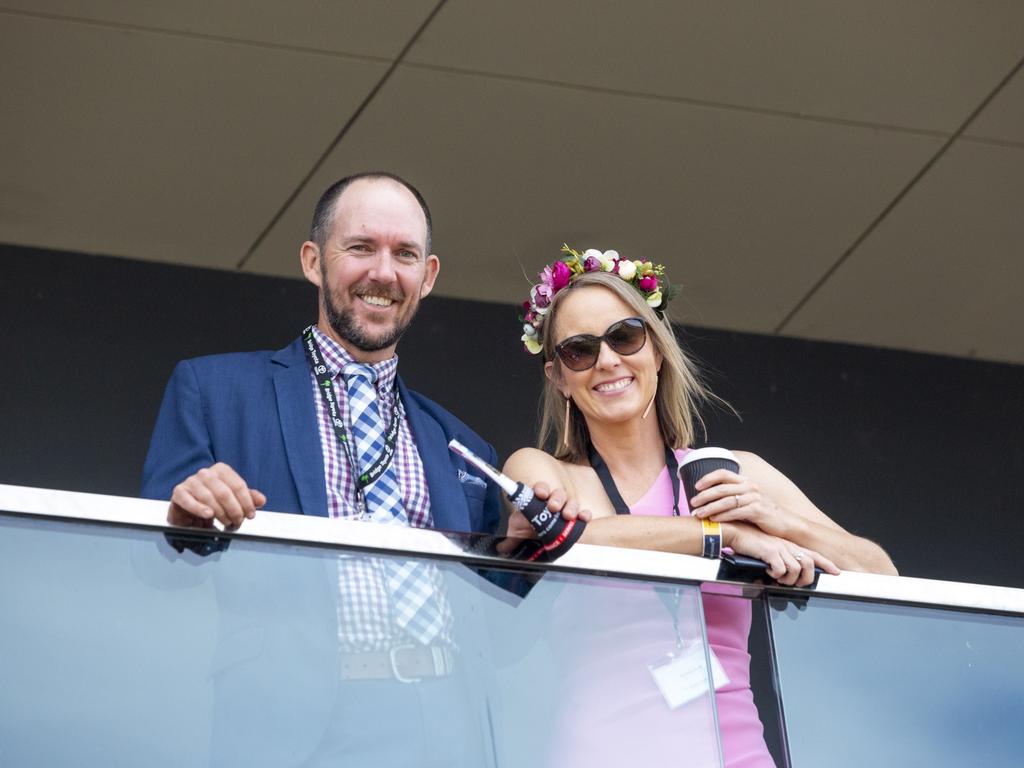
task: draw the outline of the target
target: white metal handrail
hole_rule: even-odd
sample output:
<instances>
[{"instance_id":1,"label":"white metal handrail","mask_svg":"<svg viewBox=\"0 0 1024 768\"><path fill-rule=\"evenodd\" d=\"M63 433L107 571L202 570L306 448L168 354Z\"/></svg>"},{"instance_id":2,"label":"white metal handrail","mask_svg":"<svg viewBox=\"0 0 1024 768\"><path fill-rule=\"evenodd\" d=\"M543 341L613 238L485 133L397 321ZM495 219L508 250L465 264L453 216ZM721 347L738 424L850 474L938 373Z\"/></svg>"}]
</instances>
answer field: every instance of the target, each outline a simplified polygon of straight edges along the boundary
<instances>
[{"instance_id":1,"label":"white metal handrail","mask_svg":"<svg viewBox=\"0 0 1024 768\"><path fill-rule=\"evenodd\" d=\"M236 538L299 543L438 558L492 562L495 566L506 567L519 565L515 561L478 553L468 553L455 538L438 531L368 524L353 521L261 511L229 535ZM814 590L770 586L753 588L784 594L806 594L827 597L1018 615L1024 616L1024 589L926 579L845 572L837 576L822 574ZM0 484L0 513L156 529L171 532L190 531L169 526L166 521L167 502L124 497ZM718 578L718 561L700 557L595 545L578 544L554 564L535 566L557 570L697 583L737 583Z\"/></svg>"}]
</instances>

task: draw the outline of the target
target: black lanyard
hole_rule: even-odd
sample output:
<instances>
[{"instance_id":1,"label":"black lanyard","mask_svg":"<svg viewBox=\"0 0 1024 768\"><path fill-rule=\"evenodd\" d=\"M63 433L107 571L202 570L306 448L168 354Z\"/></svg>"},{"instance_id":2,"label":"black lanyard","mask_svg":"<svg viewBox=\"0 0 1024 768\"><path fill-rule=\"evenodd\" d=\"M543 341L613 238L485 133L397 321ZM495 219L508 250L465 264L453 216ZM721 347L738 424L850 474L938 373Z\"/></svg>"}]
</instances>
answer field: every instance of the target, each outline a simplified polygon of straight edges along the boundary
<instances>
[{"instance_id":1,"label":"black lanyard","mask_svg":"<svg viewBox=\"0 0 1024 768\"><path fill-rule=\"evenodd\" d=\"M597 474L608 497L612 503L617 515L629 515L630 511L617 488L606 464L591 443L588 447L588 456L590 464ZM655 591L671 617L676 637L677 648L683 648L683 643L678 624L678 614L682 592L680 587L674 588L672 598L661 588L655 586ZM680 484L678 473L678 462L672 449L665 445L665 460L669 471L673 493L673 516L680 516L679 506Z\"/></svg>"},{"instance_id":2,"label":"black lanyard","mask_svg":"<svg viewBox=\"0 0 1024 768\"><path fill-rule=\"evenodd\" d=\"M630 514L629 508L625 503L614 481L606 464L591 443L588 448L588 456L590 464L597 474L608 497L618 515ZM673 493L673 516L679 516L680 481L678 475L678 462L673 450L665 446L665 460L669 470Z\"/></svg>"},{"instance_id":3,"label":"black lanyard","mask_svg":"<svg viewBox=\"0 0 1024 768\"><path fill-rule=\"evenodd\" d=\"M313 325L306 327L303 333L304 348L308 364L315 377L318 389L325 403L336 438L343 448L354 477L359 495L364 488L378 478L391 462L395 451L399 426L400 399L396 396L396 406L393 410L391 422L385 435L385 443L381 454L374 460L369 468L361 472L359 465L352 453L352 447L344 428L344 423L339 414L332 381L320 349L313 334Z\"/></svg>"}]
</instances>

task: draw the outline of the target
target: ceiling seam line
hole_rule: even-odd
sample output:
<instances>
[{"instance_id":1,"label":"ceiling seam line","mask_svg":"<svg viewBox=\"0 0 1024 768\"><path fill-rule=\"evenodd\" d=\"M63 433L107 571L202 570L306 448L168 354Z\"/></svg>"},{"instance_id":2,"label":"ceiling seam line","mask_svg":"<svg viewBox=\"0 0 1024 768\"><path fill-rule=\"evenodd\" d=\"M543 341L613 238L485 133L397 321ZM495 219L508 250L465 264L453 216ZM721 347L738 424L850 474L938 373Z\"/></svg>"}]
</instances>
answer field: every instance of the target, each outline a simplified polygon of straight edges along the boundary
<instances>
[{"instance_id":1,"label":"ceiling seam line","mask_svg":"<svg viewBox=\"0 0 1024 768\"><path fill-rule=\"evenodd\" d=\"M413 34L382 76L351 115L338 133L321 154L256 238L245 254L236 264L236 269L241 270L301 193L358 120L397 69L400 63L443 7L448 0L440 0L431 12Z\"/></svg>"},{"instance_id":2,"label":"ceiling seam line","mask_svg":"<svg viewBox=\"0 0 1024 768\"><path fill-rule=\"evenodd\" d=\"M606 95L737 112L851 127L937 138L946 138L951 135L949 131L910 127L827 116L818 114L763 107L754 107L728 102L720 102L692 97L650 93L524 76L497 73L419 62L403 62L401 66L413 69L476 77L484 79L549 87Z\"/></svg>"},{"instance_id":3,"label":"ceiling seam line","mask_svg":"<svg viewBox=\"0 0 1024 768\"><path fill-rule=\"evenodd\" d=\"M436 71L510 82L516 82L655 101L790 119L921 136L946 138L949 132L832 117L824 115L767 108L752 107L728 102L719 102L690 97L641 92L595 86L585 84L497 73L419 62L403 62L402 66L429 71ZM227 36L185 32L178 30L70 16L65 16L0 7L0 15L70 23L105 29L138 32L204 42L212 42L342 59L361 62L379 63L392 62L388 57L360 54L296 45L287 45ZM1024 144L968 136L969 140L1015 147Z\"/></svg>"},{"instance_id":4,"label":"ceiling seam line","mask_svg":"<svg viewBox=\"0 0 1024 768\"><path fill-rule=\"evenodd\" d=\"M390 57L360 54L296 45L292 45L203 33L184 32L179 30L109 21L104 21L78 17L59 16L40 13L15 11L0 8L0 15L68 23L108 30L143 33L180 39L219 43L292 53L299 53L371 63L389 63L393 61Z\"/></svg>"},{"instance_id":5,"label":"ceiling seam line","mask_svg":"<svg viewBox=\"0 0 1024 768\"><path fill-rule=\"evenodd\" d=\"M999 139L967 135L963 135L958 138L961 142L986 145L1012 149L1024 149L1024 142L1004 139Z\"/></svg>"},{"instance_id":6,"label":"ceiling seam line","mask_svg":"<svg viewBox=\"0 0 1024 768\"><path fill-rule=\"evenodd\" d=\"M1024 66L1024 58L1021 58L968 116L954 133L914 175L829 268L821 275L804 295L791 309L773 331L775 335L781 334L785 328L823 286L841 267L922 179L948 151L969 126Z\"/></svg>"}]
</instances>

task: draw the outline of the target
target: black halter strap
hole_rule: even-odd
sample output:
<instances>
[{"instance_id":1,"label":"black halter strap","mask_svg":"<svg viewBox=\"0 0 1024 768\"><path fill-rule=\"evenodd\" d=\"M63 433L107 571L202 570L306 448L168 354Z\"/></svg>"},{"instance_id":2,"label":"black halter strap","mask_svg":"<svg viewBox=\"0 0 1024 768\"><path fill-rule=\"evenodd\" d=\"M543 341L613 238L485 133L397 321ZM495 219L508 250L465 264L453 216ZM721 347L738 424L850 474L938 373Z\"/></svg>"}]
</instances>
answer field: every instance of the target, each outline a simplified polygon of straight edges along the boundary
<instances>
[{"instance_id":1,"label":"black halter strap","mask_svg":"<svg viewBox=\"0 0 1024 768\"><path fill-rule=\"evenodd\" d=\"M606 464L591 443L588 447L588 456L590 464L597 474L615 510L618 515L629 515L630 511L617 488ZM681 588L677 586L671 596L666 590L656 587L655 591L671 617L676 635L678 647L682 647L682 641L679 633L678 612L681 599ZM679 516L680 480L678 474L678 462L673 450L665 445L665 460L669 470L673 493L673 516Z\"/></svg>"},{"instance_id":2,"label":"black halter strap","mask_svg":"<svg viewBox=\"0 0 1024 768\"><path fill-rule=\"evenodd\" d=\"M591 443L588 447L588 457L591 467L595 470L609 499L618 515L630 514L629 508L624 501L605 462ZM673 516L679 516L680 480L678 474L678 463L674 451L665 445L665 460L669 471L673 494Z\"/></svg>"}]
</instances>

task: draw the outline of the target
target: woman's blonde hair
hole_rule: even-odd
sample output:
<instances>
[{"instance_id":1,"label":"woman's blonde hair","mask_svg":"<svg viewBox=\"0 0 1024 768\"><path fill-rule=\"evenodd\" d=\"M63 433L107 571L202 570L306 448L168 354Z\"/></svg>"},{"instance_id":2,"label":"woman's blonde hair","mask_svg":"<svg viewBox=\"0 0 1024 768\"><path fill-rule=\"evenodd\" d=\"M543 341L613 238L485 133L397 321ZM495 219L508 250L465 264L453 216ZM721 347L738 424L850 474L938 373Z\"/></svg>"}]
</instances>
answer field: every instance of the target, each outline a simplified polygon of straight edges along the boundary
<instances>
[{"instance_id":1,"label":"woman's blonde hair","mask_svg":"<svg viewBox=\"0 0 1024 768\"><path fill-rule=\"evenodd\" d=\"M717 399L702 382L697 366L682 352L668 318L656 314L637 289L613 273L595 271L580 275L553 297L541 330L544 360L552 362L552 375L546 379L542 396L538 447L544 449L550 437L556 435L555 458L572 463L584 463L587 459L590 436L586 422L575 403L570 400L568 430L565 435L565 398L557 385L562 379L561 362L555 351L557 320L560 306L568 295L583 288L599 287L611 291L627 305L635 315L646 321L649 338L663 358L662 368L659 374L654 408L663 440L667 446L676 449L690 446L695 440L695 421L705 427L696 406Z\"/></svg>"}]
</instances>

